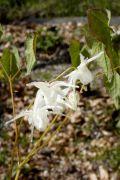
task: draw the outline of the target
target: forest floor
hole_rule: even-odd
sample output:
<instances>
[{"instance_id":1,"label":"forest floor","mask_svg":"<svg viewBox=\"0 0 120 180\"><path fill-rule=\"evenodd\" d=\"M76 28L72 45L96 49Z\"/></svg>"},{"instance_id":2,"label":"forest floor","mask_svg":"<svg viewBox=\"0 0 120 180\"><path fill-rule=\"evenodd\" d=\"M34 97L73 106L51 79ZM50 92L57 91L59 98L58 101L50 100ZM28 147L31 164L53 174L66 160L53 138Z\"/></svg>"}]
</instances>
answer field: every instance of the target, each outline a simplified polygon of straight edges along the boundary
<instances>
[{"instance_id":1,"label":"forest floor","mask_svg":"<svg viewBox=\"0 0 120 180\"><path fill-rule=\"evenodd\" d=\"M101 78L95 78L94 82L88 88L89 90L80 94L80 101L76 112L70 112L67 120L59 133L53 136L49 143L32 158L29 164L25 165L21 173L20 178L22 180L58 180L120 180L120 132L119 125L116 120L118 113L115 109L113 102L109 97L105 89ZM84 43L84 37L82 36L80 31L81 25L80 23L64 23L55 27L49 27L46 25L42 26L45 30L46 27L54 31L57 27L59 36L63 35L63 42L47 51L43 50L39 50L37 53L37 62L30 77L24 77L20 80L16 82L14 89L14 97L16 114L25 109L33 100L35 96L36 90L35 88L26 87L27 83L34 80L51 80L65 70L66 68L70 66L70 59L68 50L70 39L75 38ZM12 124L4 128L4 123L12 118L12 110L11 101L8 84L2 81L0 83L0 101L1 99L0 109L0 180L8 179L6 173L10 164L11 157L11 153L13 146L14 134L14 125ZM36 31L36 29L41 28L40 25L30 24L29 25L24 24L20 25L8 25L4 26L4 36L0 43L0 56L4 47L12 47L13 45L17 46L22 60L24 59L24 45L26 34L30 32L32 33ZM20 131L19 144L21 157L24 158L33 146L35 141L41 137L41 133L36 130L34 132L33 144L30 143L31 133L30 128L26 120L21 123ZM44 139L47 140L58 126L64 119L64 117L59 117ZM14 177L15 170L14 169L13 175ZM114 28L119 30L119 27Z\"/></svg>"}]
</instances>

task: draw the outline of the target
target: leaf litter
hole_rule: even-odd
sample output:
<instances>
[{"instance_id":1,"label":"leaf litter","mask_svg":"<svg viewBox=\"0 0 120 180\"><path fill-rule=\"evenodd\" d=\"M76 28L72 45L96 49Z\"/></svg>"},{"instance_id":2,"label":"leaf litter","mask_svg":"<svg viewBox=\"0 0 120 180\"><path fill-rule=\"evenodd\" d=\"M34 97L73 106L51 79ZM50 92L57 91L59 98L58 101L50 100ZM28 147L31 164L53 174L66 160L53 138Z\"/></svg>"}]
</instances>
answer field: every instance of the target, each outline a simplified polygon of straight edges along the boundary
<instances>
[{"instance_id":1,"label":"leaf litter","mask_svg":"<svg viewBox=\"0 0 120 180\"><path fill-rule=\"evenodd\" d=\"M80 95L80 101L76 112L70 114L68 120L60 131L50 140L48 144L33 157L29 164L26 164L21 174L20 179L24 180L29 179L46 179L55 180L57 179L66 180L119 180L120 178L119 172L120 164L119 155L120 157L120 142L119 129L116 128L115 123L115 107L112 100L109 97L101 81L95 86L92 84L89 91ZM13 133L14 126L4 127L2 123L12 118L12 113L11 102L9 92L9 87L5 83L1 81L0 86L0 100L1 98L0 111L1 116L0 121L1 128L0 135L0 178L1 180L5 178L7 169L10 162L11 150L13 148L14 132ZM29 27L25 25L22 26L8 25L4 27L5 35L9 40L9 41L4 38L1 42L0 53L4 47L12 47L14 44L19 47L19 52L24 59L24 50L23 46L25 39L26 33L33 32L38 28L37 25L29 25ZM35 95L36 89L25 86L27 82L32 81L31 77L26 77L16 83L14 93L16 114L18 114L23 108L28 106L32 101ZM29 152L33 145L30 142L30 130L26 121L23 121L20 128L20 136L19 140L20 144L20 151L22 158ZM80 38L85 39L80 34L76 33L82 25L69 23L67 24L62 24L62 26L57 28L59 29L59 33L64 34L64 43L69 43L70 39L76 34L75 38ZM43 58L39 60L40 62L58 60L53 57L57 55L52 52L52 59L50 54L46 52L39 52L38 57L48 57L47 59ZM58 125L63 121L64 117L60 117L44 139L47 140ZM42 134L35 130L33 142L35 142ZM49 71L49 67L55 68L50 64L44 69ZM69 65L69 55L68 58L65 68ZM64 70L58 64L55 66L60 67L60 72ZM58 73L58 69L56 68L54 76ZM65 61L66 56L64 56L63 61ZM62 47L59 52L63 51ZM33 74L37 71L34 69ZM12 42L12 38L15 40ZM37 79L40 79L39 75Z\"/></svg>"}]
</instances>

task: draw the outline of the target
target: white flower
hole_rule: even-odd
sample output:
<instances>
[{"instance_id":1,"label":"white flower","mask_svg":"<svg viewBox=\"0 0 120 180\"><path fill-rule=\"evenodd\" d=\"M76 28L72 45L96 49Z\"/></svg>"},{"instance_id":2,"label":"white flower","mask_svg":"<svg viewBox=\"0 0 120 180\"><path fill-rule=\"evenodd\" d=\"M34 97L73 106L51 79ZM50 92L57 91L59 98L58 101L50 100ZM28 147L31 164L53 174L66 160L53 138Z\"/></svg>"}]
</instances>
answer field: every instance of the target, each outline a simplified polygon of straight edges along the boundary
<instances>
[{"instance_id":1,"label":"white flower","mask_svg":"<svg viewBox=\"0 0 120 180\"><path fill-rule=\"evenodd\" d=\"M81 80L80 81L83 85L87 85L89 83L93 81L93 76L90 70L88 69L87 64L93 61L94 60L99 58L103 53L104 52L101 52L99 53L93 57L89 59L84 59L84 57L81 53L80 56L81 62L79 66L78 66L76 70L73 71L69 74L64 77L68 77L68 80L70 84L75 85L77 80Z\"/></svg>"},{"instance_id":2,"label":"white flower","mask_svg":"<svg viewBox=\"0 0 120 180\"><path fill-rule=\"evenodd\" d=\"M78 93L74 90L69 92L67 98L66 96L64 100L61 100L61 103L67 108L69 108L75 111L77 108L77 106L79 102L80 98Z\"/></svg>"},{"instance_id":3,"label":"white flower","mask_svg":"<svg viewBox=\"0 0 120 180\"><path fill-rule=\"evenodd\" d=\"M39 130L44 131L49 123L48 115L50 114L47 108L49 107L45 106L45 102L43 96L41 94L40 90L38 90L36 96L34 103L34 104L31 110L28 110L24 111L11 120L6 123L7 124L8 124L20 118L25 116L26 117L27 117L29 123L32 127L33 129L34 127Z\"/></svg>"},{"instance_id":4,"label":"white flower","mask_svg":"<svg viewBox=\"0 0 120 180\"><path fill-rule=\"evenodd\" d=\"M32 128L34 128L34 127L38 130L43 131L45 130L49 123L49 117L48 119L49 111L44 107L42 108L37 108L36 111L30 110L28 110L24 111L11 120L5 123L7 124L4 125L7 125L12 122L13 122L18 119L24 117L25 117L29 120L28 121Z\"/></svg>"},{"instance_id":5,"label":"white flower","mask_svg":"<svg viewBox=\"0 0 120 180\"><path fill-rule=\"evenodd\" d=\"M42 108L37 108L36 111L32 112L32 114L30 113L31 114L25 116L28 116L28 121L30 125L31 123L31 126L36 128L37 129L41 131L44 131L47 127L49 123L49 120L48 115L50 114L48 110L44 107Z\"/></svg>"},{"instance_id":6,"label":"white flower","mask_svg":"<svg viewBox=\"0 0 120 180\"><path fill-rule=\"evenodd\" d=\"M76 87L72 85L62 81L56 81L51 83L45 82L33 82L26 85L30 86L33 85L37 87L38 89L39 87L39 92L38 97L36 101L40 101L39 99L41 99L42 102L42 99L41 98L43 98L44 102L43 102L45 106L49 107L49 109L52 109L52 113L55 114L62 114L63 110L64 112L65 106L65 96L67 95L68 89L69 88L66 88L62 89L62 87ZM37 103L39 104L41 102ZM67 91L65 90L67 89Z\"/></svg>"},{"instance_id":7,"label":"white flower","mask_svg":"<svg viewBox=\"0 0 120 180\"><path fill-rule=\"evenodd\" d=\"M32 114L31 116L28 116L28 120L30 124L32 124L35 128L36 126L36 129L44 131L42 130L46 129L47 126L49 122L48 115L49 114L46 105L45 107L45 102L43 97L40 91L41 90L38 90L36 96L33 107Z\"/></svg>"},{"instance_id":8,"label":"white flower","mask_svg":"<svg viewBox=\"0 0 120 180\"><path fill-rule=\"evenodd\" d=\"M62 114L65 108L65 104L64 99L66 95L67 92L61 88L61 86L66 87L71 86L69 87L73 87L73 85L67 85L69 84L61 81L57 81L52 83L42 82L33 82L29 84L28 85L28 86L33 85L39 88L36 94L36 95L33 106L31 110L27 110L21 113L17 116L11 120L6 123L7 124L16 120L22 117L26 116L30 125L31 125L33 129L34 127L39 130L44 131L49 123L49 118L47 117L51 114Z\"/></svg>"},{"instance_id":9,"label":"white flower","mask_svg":"<svg viewBox=\"0 0 120 180\"><path fill-rule=\"evenodd\" d=\"M56 81L51 83L45 82L33 82L28 84L28 86L34 85L35 86L38 88L34 102L34 103L31 110L28 110L24 111L14 118L6 123L7 124L8 124L22 117L27 117L28 121L32 128L33 130L34 128L34 127L39 130L44 131L48 125L49 123L49 115L52 114L62 114L65 109L66 106L71 108L74 109L72 104L68 101L67 103L66 100L66 96L69 90L69 87L77 87L75 86L62 81ZM65 88L62 88L63 87Z\"/></svg>"},{"instance_id":10,"label":"white flower","mask_svg":"<svg viewBox=\"0 0 120 180\"><path fill-rule=\"evenodd\" d=\"M68 99L67 103L68 103L71 109L75 111L77 108L80 98L78 92L77 92L73 90L74 91L71 91L68 95Z\"/></svg>"}]
</instances>

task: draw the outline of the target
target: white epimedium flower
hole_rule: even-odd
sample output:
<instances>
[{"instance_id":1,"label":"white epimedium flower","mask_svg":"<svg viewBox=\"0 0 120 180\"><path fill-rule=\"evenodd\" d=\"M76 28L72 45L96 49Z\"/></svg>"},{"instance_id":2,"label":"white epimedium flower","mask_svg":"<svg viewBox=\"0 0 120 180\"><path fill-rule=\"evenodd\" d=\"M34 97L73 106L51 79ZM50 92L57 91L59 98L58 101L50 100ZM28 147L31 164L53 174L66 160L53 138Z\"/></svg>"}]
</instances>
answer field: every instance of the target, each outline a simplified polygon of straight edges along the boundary
<instances>
[{"instance_id":1,"label":"white epimedium flower","mask_svg":"<svg viewBox=\"0 0 120 180\"><path fill-rule=\"evenodd\" d=\"M67 96L67 98L66 96L64 100L61 100L61 103L67 108L69 108L75 111L76 111L80 98L79 94L77 94L79 93L74 90L70 91L72 90L70 90Z\"/></svg>"},{"instance_id":2,"label":"white epimedium flower","mask_svg":"<svg viewBox=\"0 0 120 180\"><path fill-rule=\"evenodd\" d=\"M43 108L38 108L34 111L33 112L32 117L31 115L29 116L28 117L29 124L31 124L31 126L36 128L37 129L41 131L44 131L47 127L49 123L49 118L48 117L50 113L49 112L47 109L47 107L41 107Z\"/></svg>"},{"instance_id":3,"label":"white epimedium flower","mask_svg":"<svg viewBox=\"0 0 120 180\"><path fill-rule=\"evenodd\" d=\"M28 121L32 128L34 128L34 127L38 130L43 131L45 130L49 123L49 120L48 115L50 114L48 110L47 111L47 107L43 107L41 108L37 108L36 111L34 110L33 109L24 111L11 120L5 123L7 124L4 125L7 125L17 120L18 119L23 118L21 117L26 117Z\"/></svg>"},{"instance_id":4,"label":"white epimedium flower","mask_svg":"<svg viewBox=\"0 0 120 180\"><path fill-rule=\"evenodd\" d=\"M87 64L99 58L104 52L103 51L101 52L89 59L87 58L88 59L84 59L84 57L81 53L80 56L81 62L79 66L78 66L76 70L73 71L69 74L64 77L67 77L70 84L75 85L77 80L81 80L79 81L84 85L86 85L93 81L93 75L89 69L88 70Z\"/></svg>"},{"instance_id":5,"label":"white epimedium flower","mask_svg":"<svg viewBox=\"0 0 120 180\"><path fill-rule=\"evenodd\" d=\"M33 82L26 85L31 86L32 86L32 85L38 88L39 88L38 98L36 98L38 102L43 101L39 99L41 99L42 96L44 100L45 105L44 103L44 105L48 107L50 108L48 109L52 109L53 113L60 114L64 111L65 107L65 96L67 95L68 89L67 91L65 90L69 88L68 87L77 87L75 86L74 86L63 81L56 81L51 83L45 82ZM67 87L67 88L62 89L62 87Z\"/></svg>"},{"instance_id":6,"label":"white epimedium flower","mask_svg":"<svg viewBox=\"0 0 120 180\"><path fill-rule=\"evenodd\" d=\"M66 103L66 96L69 90L69 87L77 87L62 81L56 81L52 83L42 82L33 82L28 84L28 86L34 85L35 86L38 88L39 88L36 94L35 100L31 110L28 110L24 111L14 118L6 123L6 125L22 117L27 117L28 121L32 128L33 130L34 128L34 127L39 130L44 131L48 125L49 123L49 115L52 114L62 114L66 106L71 108L71 104L67 103L69 102ZM64 89L60 88L62 87L66 87Z\"/></svg>"},{"instance_id":7,"label":"white epimedium flower","mask_svg":"<svg viewBox=\"0 0 120 180\"><path fill-rule=\"evenodd\" d=\"M27 116L27 119L32 128L34 128L34 127L39 130L44 131L49 123L48 115L51 113L48 111L48 107L46 105L45 107L45 102L43 96L41 94L40 90L38 90L35 98L34 103L31 110L28 110L24 111L11 120L6 123L7 124L8 124L20 118L25 116L26 118Z\"/></svg>"},{"instance_id":8,"label":"white epimedium flower","mask_svg":"<svg viewBox=\"0 0 120 180\"><path fill-rule=\"evenodd\" d=\"M69 82L59 81L55 81L50 83L48 82L32 82L27 84L27 86L34 86L38 88L38 89L42 89L47 87L48 88L54 90L58 93L61 94L62 91L60 90L64 90L60 88L63 87L77 87L77 86L70 84L67 83Z\"/></svg>"},{"instance_id":9,"label":"white epimedium flower","mask_svg":"<svg viewBox=\"0 0 120 180\"><path fill-rule=\"evenodd\" d=\"M40 90L38 90L36 96L33 106L32 106L31 110L27 110L22 112L14 118L6 123L6 125L14 121L15 121L20 118L25 117L26 117L28 121L32 128L33 130L34 128L34 126L37 130L44 131L46 129L49 123L49 115L54 113L53 112L48 110L54 107L48 106L45 105L45 101L42 95L41 94ZM58 108L57 106L56 108Z\"/></svg>"},{"instance_id":10,"label":"white epimedium flower","mask_svg":"<svg viewBox=\"0 0 120 180\"><path fill-rule=\"evenodd\" d=\"M80 97L77 91L75 91L75 88L79 86L71 86L69 87L68 87L64 89L63 90L63 94L65 95L64 98L62 98L58 96L58 100L59 98L58 102L65 108L69 108L75 111L77 108L78 103L80 99Z\"/></svg>"}]
</instances>

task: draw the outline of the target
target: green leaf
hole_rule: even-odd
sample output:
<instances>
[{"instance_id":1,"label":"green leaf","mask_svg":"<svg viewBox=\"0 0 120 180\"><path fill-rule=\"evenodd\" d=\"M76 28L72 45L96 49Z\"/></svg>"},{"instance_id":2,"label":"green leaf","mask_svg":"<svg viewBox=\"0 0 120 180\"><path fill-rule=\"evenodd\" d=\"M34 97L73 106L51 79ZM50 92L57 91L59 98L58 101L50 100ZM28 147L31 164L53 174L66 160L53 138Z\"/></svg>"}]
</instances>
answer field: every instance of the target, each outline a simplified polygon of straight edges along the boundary
<instances>
[{"instance_id":1,"label":"green leaf","mask_svg":"<svg viewBox=\"0 0 120 180\"><path fill-rule=\"evenodd\" d=\"M116 107L117 108L119 109L120 107L120 76L116 71L112 71L110 63L109 58L105 52L104 58L102 55L101 57L97 62L98 65L101 66L104 72L104 84L109 95L113 100ZM99 52L104 50L105 48L103 44L99 42L97 42L93 44L92 53L95 54L99 53Z\"/></svg>"},{"instance_id":2,"label":"green leaf","mask_svg":"<svg viewBox=\"0 0 120 180\"><path fill-rule=\"evenodd\" d=\"M92 48L93 43L96 41L95 37L91 35L88 25L89 24L85 24L82 28L82 32L85 37L85 41L86 41L88 47L91 48Z\"/></svg>"},{"instance_id":3,"label":"green leaf","mask_svg":"<svg viewBox=\"0 0 120 180\"><path fill-rule=\"evenodd\" d=\"M111 30L109 26L108 27L109 21L108 15L106 11L94 10L89 10L88 13L88 21L89 27L91 32L97 39L105 44L110 44L111 46L111 39L110 34Z\"/></svg>"},{"instance_id":4,"label":"green leaf","mask_svg":"<svg viewBox=\"0 0 120 180\"><path fill-rule=\"evenodd\" d=\"M112 34L111 36L112 29L109 27L110 15L108 12L108 11L93 10L89 10L88 13L88 19L89 29L91 33L97 40L101 42L105 45L105 49L106 53L109 58L110 64L112 69L118 67L116 66L120 66L120 58L119 60L118 55L115 50L112 43ZM115 70L120 74L120 69Z\"/></svg>"},{"instance_id":5,"label":"green leaf","mask_svg":"<svg viewBox=\"0 0 120 180\"><path fill-rule=\"evenodd\" d=\"M90 56L89 48L86 43L82 48L80 52L85 58L89 58Z\"/></svg>"},{"instance_id":6,"label":"green leaf","mask_svg":"<svg viewBox=\"0 0 120 180\"><path fill-rule=\"evenodd\" d=\"M4 76L2 68L0 68L0 79L4 79Z\"/></svg>"},{"instance_id":7,"label":"green leaf","mask_svg":"<svg viewBox=\"0 0 120 180\"><path fill-rule=\"evenodd\" d=\"M98 61L96 61L99 66L102 67L104 73L107 77L109 81L110 80L112 76L112 71L110 62L108 57L106 53L103 53L105 54L101 56ZM105 48L103 44L100 42L96 42L98 41L94 42L93 46L92 47L92 56L101 52L102 51L106 52L105 51Z\"/></svg>"},{"instance_id":8,"label":"green leaf","mask_svg":"<svg viewBox=\"0 0 120 180\"><path fill-rule=\"evenodd\" d=\"M116 72L115 71L112 77L111 81L108 81L107 77L106 76L104 77L105 83L106 88L108 93L112 98L114 101L116 108L119 109L120 107L120 75Z\"/></svg>"},{"instance_id":9,"label":"green leaf","mask_svg":"<svg viewBox=\"0 0 120 180\"><path fill-rule=\"evenodd\" d=\"M6 49L4 49L2 57L0 61L4 75L4 77L8 79L9 78L13 78L13 77L18 71L18 69L16 59L13 53L11 52L10 51L7 47Z\"/></svg>"},{"instance_id":10,"label":"green leaf","mask_svg":"<svg viewBox=\"0 0 120 180\"><path fill-rule=\"evenodd\" d=\"M80 50L80 42L76 40L72 40L70 45L69 50L70 55L72 64L73 67L77 67L80 63L80 56L79 58Z\"/></svg>"},{"instance_id":11,"label":"green leaf","mask_svg":"<svg viewBox=\"0 0 120 180\"><path fill-rule=\"evenodd\" d=\"M21 65L20 62L20 58L18 50L16 47L13 47L13 51L12 51L16 59L17 66L20 70Z\"/></svg>"},{"instance_id":12,"label":"green leaf","mask_svg":"<svg viewBox=\"0 0 120 180\"><path fill-rule=\"evenodd\" d=\"M36 48L36 35L33 37L31 37L29 36L26 41L26 55L27 69L27 75L29 75L30 74L35 62L36 62L36 56L35 58Z\"/></svg>"}]
</instances>

